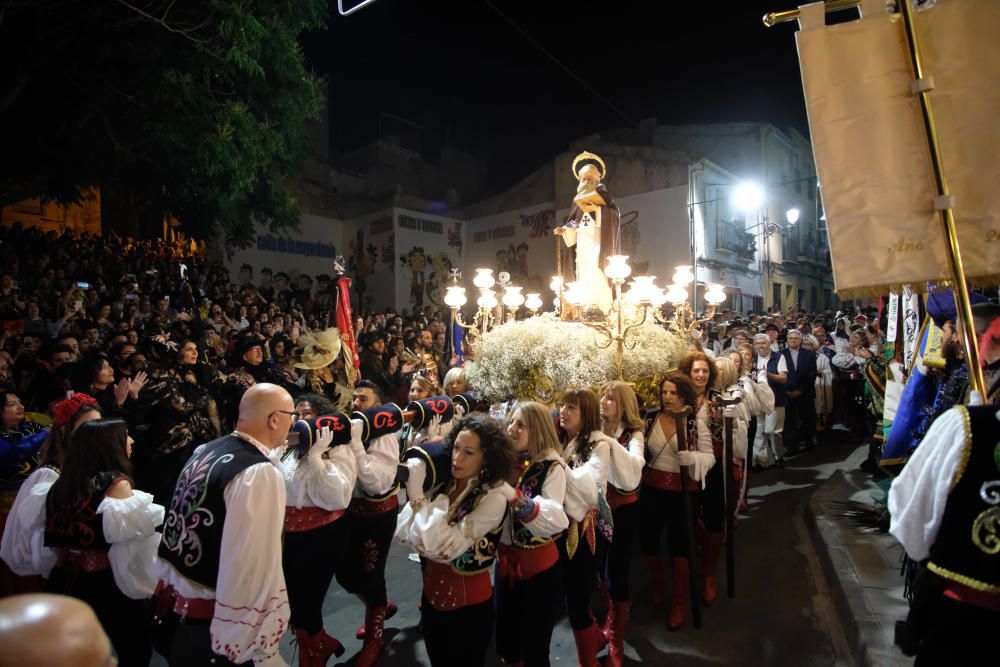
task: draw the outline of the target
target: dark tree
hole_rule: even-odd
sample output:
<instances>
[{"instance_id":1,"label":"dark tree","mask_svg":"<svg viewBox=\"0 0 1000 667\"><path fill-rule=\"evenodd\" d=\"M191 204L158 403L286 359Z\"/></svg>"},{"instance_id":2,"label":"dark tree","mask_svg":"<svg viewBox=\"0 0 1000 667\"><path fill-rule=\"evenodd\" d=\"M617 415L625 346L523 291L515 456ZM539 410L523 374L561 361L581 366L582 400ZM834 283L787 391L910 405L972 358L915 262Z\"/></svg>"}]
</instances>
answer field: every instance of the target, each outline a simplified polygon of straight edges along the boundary
<instances>
[{"instance_id":1,"label":"dark tree","mask_svg":"<svg viewBox=\"0 0 1000 667\"><path fill-rule=\"evenodd\" d=\"M309 151L304 125L322 109L323 93L318 79L307 70L298 40L302 31L324 27L327 8L324 0L200 0L193 2L126 0L13 0L0 3L0 164L0 206L35 196L65 202L79 198L78 186L96 185L127 194L152 214L174 214L190 233L206 236L219 228L236 239L247 239L254 219L278 228L297 224L297 205L284 183L296 171Z\"/></svg>"}]
</instances>

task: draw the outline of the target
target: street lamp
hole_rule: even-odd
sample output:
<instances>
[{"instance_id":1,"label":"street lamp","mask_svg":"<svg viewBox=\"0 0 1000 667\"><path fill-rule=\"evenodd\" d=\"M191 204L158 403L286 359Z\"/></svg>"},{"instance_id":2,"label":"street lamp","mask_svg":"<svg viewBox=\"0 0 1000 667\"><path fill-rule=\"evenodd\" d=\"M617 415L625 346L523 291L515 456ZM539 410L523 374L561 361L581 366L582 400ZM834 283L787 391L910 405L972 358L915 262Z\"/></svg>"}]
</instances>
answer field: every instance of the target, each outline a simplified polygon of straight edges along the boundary
<instances>
[{"instance_id":1,"label":"street lamp","mask_svg":"<svg viewBox=\"0 0 1000 667\"><path fill-rule=\"evenodd\" d=\"M736 187L733 194L733 199L738 209L745 212L749 212L761 208L764 201L764 191L760 186L752 182L741 182Z\"/></svg>"}]
</instances>

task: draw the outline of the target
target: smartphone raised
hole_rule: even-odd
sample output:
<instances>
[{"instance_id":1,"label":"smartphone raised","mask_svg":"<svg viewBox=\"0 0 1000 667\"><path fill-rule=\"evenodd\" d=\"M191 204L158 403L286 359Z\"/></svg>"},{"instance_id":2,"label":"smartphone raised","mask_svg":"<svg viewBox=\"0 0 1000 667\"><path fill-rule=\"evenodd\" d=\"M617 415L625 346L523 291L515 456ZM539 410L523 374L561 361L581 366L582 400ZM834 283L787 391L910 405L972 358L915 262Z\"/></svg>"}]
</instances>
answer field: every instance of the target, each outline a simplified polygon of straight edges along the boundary
<instances>
[{"instance_id":1,"label":"smartphone raised","mask_svg":"<svg viewBox=\"0 0 1000 667\"><path fill-rule=\"evenodd\" d=\"M86 290L90 289L90 284L87 282L77 282L75 286L79 289Z\"/></svg>"}]
</instances>

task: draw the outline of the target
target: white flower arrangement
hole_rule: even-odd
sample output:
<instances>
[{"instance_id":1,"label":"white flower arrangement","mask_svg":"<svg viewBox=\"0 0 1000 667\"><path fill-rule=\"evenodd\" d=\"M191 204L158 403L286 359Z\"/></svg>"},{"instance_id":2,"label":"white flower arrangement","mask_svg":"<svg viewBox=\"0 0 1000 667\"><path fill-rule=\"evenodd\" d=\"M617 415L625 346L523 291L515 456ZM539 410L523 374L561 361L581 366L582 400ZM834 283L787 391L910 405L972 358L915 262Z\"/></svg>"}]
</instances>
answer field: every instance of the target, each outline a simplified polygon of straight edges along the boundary
<instances>
[{"instance_id":1,"label":"white flower arrangement","mask_svg":"<svg viewBox=\"0 0 1000 667\"><path fill-rule=\"evenodd\" d=\"M550 313L537 316L497 326L481 337L477 345L476 360L467 371L469 381L488 402L496 402L514 398L531 398L537 400L536 389L550 379L556 394L572 386L597 386L616 377L617 343L603 349L598 346L607 339L592 328L577 322L563 322ZM628 342L636 341L635 348L624 352L623 379L632 382L659 376L676 366L687 349L686 340L651 321L629 332Z\"/></svg>"}]
</instances>

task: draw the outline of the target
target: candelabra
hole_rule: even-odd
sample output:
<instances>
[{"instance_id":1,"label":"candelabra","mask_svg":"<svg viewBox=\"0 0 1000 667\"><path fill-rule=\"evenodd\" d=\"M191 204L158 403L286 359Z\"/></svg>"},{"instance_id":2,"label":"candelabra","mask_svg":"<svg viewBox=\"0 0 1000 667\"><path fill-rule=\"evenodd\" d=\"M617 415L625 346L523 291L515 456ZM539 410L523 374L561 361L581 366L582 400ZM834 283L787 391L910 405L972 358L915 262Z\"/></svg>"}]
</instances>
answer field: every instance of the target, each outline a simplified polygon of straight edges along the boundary
<instances>
[{"instance_id":1,"label":"candelabra","mask_svg":"<svg viewBox=\"0 0 1000 667\"><path fill-rule=\"evenodd\" d=\"M664 289L655 284L655 276L635 276L628 282L628 291L622 291L632 271L626 255L609 256L604 271L612 286L612 303L606 312L599 308L589 307L591 295L587 285L582 282L563 283L559 276L553 277L550 287L557 295L554 303L557 314L564 300L568 307L563 319L572 314L575 320L597 332L596 346L603 349L615 346L615 371L619 380L623 377L625 351L634 349L639 341L637 329L647 321L651 309L653 320L686 339L698 325L713 318L717 306L727 298L721 285L708 284L704 297L708 307L704 317L698 318L688 300L688 287L694 283L695 277L690 266L676 266L671 285ZM494 326L515 320L522 305L530 311L530 316L537 315L544 305L539 293L521 294L522 288L511 284L509 274L502 272L495 281L492 269L478 268L473 283L481 292L477 300L478 309L469 322L464 319L461 310L467 301L464 287L458 284L459 274L453 270L444 300L452 312L452 321L467 330L473 340ZM668 302L673 305L672 317L662 316L661 307ZM499 300L494 288L498 283L503 293Z\"/></svg>"},{"instance_id":2,"label":"candelabra","mask_svg":"<svg viewBox=\"0 0 1000 667\"><path fill-rule=\"evenodd\" d=\"M637 328L645 322L650 301L644 288L634 294L635 281L623 301L622 288L631 271L627 255L608 256L608 264L604 272L612 284L613 301L609 310L606 314L602 312L602 319L596 320L589 317L593 310L585 311L589 295L584 284L577 282L568 283L563 294L569 304L577 308L580 314L578 321L598 332L599 336L596 346L604 349L616 344L615 365L616 375L620 381L623 377L624 351L634 349L638 342ZM626 309L626 301L634 302L634 307Z\"/></svg>"},{"instance_id":3,"label":"candelabra","mask_svg":"<svg viewBox=\"0 0 1000 667\"><path fill-rule=\"evenodd\" d=\"M672 284L665 291L661 304L668 302L673 306L673 313L671 317L664 317L658 307L654 311L654 319L658 322L667 326L679 335L690 336L695 328L699 325L712 320L718 305L725 301L726 295L722 287L715 284L707 284L704 296L708 308L704 317L698 318L688 299L688 286L694 282L695 278L690 265L676 266Z\"/></svg>"},{"instance_id":4,"label":"candelabra","mask_svg":"<svg viewBox=\"0 0 1000 667\"><path fill-rule=\"evenodd\" d=\"M467 302L465 288L458 284L461 275L454 269L449 279L451 283L446 290L444 301L451 309L453 323L469 331L470 338L474 339L488 331L491 327L515 320L519 309L523 306L536 316L543 305L539 293L521 294L523 287L512 285L508 272L501 272L495 280L492 269L478 268L472 283L480 290L480 296L476 299L477 311L468 322L464 319L461 309ZM502 292L501 298L497 299L497 293L493 288L498 285Z\"/></svg>"}]
</instances>

